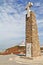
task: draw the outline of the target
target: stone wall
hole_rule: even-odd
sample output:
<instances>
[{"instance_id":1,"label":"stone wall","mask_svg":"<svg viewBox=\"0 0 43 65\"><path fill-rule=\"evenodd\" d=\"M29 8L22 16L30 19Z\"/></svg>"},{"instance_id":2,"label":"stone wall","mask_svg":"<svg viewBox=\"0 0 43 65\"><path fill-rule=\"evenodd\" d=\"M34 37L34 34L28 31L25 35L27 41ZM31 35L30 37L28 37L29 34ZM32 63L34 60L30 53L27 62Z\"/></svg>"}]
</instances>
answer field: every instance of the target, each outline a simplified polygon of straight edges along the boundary
<instances>
[{"instance_id":1,"label":"stone wall","mask_svg":"<svg viewBox=\"0 0 43 65\"><path fill-rule=\"evenodd\" d=\"M31 56L33 57L40 56L40 46L39 41L38 32L36 20L35 13L31 11L30 13L30 17L27 18L27 14L26 17L26 44L29 43L31 43Z\"/></svg>"}]
</instances>

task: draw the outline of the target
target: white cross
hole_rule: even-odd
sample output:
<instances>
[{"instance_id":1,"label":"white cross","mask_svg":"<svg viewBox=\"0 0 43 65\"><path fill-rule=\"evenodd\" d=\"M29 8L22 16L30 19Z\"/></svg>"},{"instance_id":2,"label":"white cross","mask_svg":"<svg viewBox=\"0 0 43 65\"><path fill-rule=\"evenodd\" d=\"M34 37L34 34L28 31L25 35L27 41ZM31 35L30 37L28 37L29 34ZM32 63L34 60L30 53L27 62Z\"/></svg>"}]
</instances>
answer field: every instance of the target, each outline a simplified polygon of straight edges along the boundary
<instances>
[{"instance_id":1,"label":"white cross","mask_svg":"<svg viewBox=\"0 0 43 65\"><path fill-rule=\"evenodd\" d=\"M30 12L31 10L30 9L33 5L33 3L31 2L29 2L26 7L27 13L27 17L30 17Z\"/></svg>"}]
</instances>

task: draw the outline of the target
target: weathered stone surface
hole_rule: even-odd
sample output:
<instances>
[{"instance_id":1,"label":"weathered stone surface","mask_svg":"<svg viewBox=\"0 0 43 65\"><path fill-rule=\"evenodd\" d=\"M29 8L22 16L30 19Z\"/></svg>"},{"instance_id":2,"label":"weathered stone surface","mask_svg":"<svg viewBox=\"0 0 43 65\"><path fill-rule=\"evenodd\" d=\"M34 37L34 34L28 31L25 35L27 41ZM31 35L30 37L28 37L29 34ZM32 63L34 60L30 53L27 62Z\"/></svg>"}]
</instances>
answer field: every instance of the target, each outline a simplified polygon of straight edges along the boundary
<instances>
[{"instance_id":1,"label":"weathered stone surface","mask_svg":"<svg viewBox=\"0 0 43 65\"><path fill-rule=\"evenodd\" d=\"M31 11L30 13L30 17L27 18L27 14L26 16L26 44L29 43L31 43L31 56L34 57L35 57L40 55L40 47L39 42L38 31L36 22L36 18L34 12Z\"/></svg>"}]
</instances>

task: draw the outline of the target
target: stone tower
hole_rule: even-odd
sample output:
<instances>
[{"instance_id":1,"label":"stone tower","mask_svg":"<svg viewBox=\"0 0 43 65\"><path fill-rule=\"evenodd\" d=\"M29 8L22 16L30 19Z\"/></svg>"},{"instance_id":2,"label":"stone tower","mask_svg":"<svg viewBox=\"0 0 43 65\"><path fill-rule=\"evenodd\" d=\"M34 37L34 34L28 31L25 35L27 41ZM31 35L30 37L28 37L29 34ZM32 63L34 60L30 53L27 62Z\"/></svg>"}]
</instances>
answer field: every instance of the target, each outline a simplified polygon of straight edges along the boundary
<instances>
[{"instance_id":1,"label":"stone tower","mask_svg":"<svg viewBox=\"0 0 43 65\"><path fill-rule=\"evenodd\" d=\"M26 43L26 57L35 57L40 56L40 47L39 43L38 32L36 20L35 13L31 11L30 12L30 16L28 18L26 13L26 41L25 39Z\"/></svg>"}]
</instances>

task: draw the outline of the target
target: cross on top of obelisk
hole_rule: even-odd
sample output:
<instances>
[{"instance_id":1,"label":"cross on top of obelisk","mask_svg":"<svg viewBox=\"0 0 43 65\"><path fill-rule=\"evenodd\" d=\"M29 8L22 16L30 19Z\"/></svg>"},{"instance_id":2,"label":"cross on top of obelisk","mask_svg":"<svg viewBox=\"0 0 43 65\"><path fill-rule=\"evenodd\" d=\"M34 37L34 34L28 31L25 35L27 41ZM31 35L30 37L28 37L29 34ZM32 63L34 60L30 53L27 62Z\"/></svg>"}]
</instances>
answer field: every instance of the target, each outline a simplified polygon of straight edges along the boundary
<instances>
[{"instance_id":1,"label":"cross on top of obelisk","mask_svg":"<svg viewBox=\"0 0 43 65\"><path fill-rule=\"evenodd\" d=\"M31 2L29 2L26 7L27 13L27 17L30 17L30 12L31 10L30 9L33 5L33 3Z\"/></svg>"},{"instance_id":2,"label":"cross on top of obelisk","mask_svg":"<svg viewBox=\"0 0 43 65\"><path fill-rule=\"evenodd\" d=\"M26 7L26 8L29 7L29 9L32 5L33 7L33 3L31 2L29 2Z\"/></svg>"}]
</instances>

